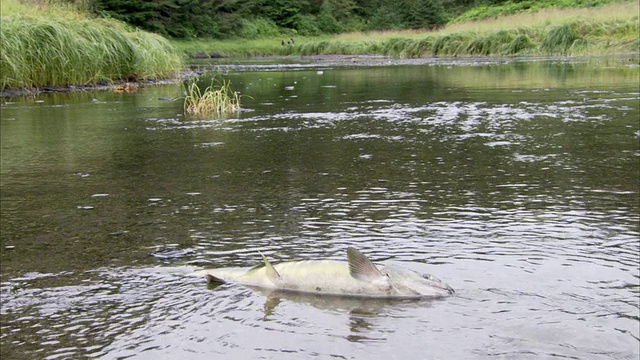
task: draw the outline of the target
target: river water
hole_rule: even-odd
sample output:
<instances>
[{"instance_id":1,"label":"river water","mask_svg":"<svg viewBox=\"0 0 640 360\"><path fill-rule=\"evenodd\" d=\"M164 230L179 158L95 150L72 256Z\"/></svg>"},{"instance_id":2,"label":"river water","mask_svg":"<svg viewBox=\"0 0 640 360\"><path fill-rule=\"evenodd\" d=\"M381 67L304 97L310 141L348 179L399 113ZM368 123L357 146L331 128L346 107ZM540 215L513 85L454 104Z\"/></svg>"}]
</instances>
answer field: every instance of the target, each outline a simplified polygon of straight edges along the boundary
<instances>
[{"instance_id":1,"label":"river water","mask_svg":"<svg viewBox=\"0 0 640 360\"><path fill-rule=\"evenodd\" d=\"M131 358L140 359L529 359L552 358L591 359L638 359L640 342L640 99L638 58L602 57L517 60L436 60L414 65L364 66L229 66L221 68L234 89L243 93L241 114L224 119L196 119L183 117L181 101L165 102L158 98L180 96L180 85L149 86L131 94L96 91L3 100L1 111L1 295L0 358L5 359ZM192 272L204 268L255 265L261 251L275 263L298 259L345 259L348 246L358 248L376 262L400 261L407 267L439 277L457 290L450 298L420 301L384 301L269 294L235 285L209 286Z\"/></svg>"}]
</instances>

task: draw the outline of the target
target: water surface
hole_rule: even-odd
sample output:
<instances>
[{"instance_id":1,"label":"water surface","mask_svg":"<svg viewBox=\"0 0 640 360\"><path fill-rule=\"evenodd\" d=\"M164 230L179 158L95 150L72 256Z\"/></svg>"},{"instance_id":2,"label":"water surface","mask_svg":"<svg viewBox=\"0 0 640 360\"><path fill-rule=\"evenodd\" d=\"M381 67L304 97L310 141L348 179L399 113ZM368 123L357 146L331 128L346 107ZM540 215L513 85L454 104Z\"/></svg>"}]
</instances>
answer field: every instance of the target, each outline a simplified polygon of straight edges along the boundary
<instances>
[{"instance_id":1,"label":"water surface","mask_svg":"<svg viewBox=\"0 0 640 360\"><path fill-rule=\"evenodd\" d=\"M9 100L1 106L1 295L0 358L73 358L346 358L518 358L635 359L639 356L640 290L640 147L638 66L624 58L605 57L531 60L438 61L420 65L361 67L227 67L225 76L243 96L243 112L225 119L185 119L181 103L158 100L181 95L179 85L150 86L135 93L88 92ZM356 247L378 262L399 261L417 271L433 274L457 289L455 296L431 301L377 301L263 293L231 284L212 288L191 272L204 267L249 266L259 262L259 250L274 262L308 258L345 259L347 246Z\"/></svg>"}]
</instances>

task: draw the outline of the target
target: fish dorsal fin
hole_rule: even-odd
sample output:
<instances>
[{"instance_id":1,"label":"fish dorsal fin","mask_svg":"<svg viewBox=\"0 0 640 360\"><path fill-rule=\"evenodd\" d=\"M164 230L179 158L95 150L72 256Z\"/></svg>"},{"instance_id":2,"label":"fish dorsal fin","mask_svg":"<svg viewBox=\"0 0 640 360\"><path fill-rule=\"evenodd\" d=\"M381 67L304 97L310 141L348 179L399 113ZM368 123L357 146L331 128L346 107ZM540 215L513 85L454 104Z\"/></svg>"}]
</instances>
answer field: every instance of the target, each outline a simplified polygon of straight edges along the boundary
<instances>
[{"instance_id":1,"label":"fish dorsal fin","mask_svg":"<svg viewBox=\"0 0 640 360\"><path fill-rule=\"evenodd\" d=\"M376 266L363 254L359 251L351 247L347 249L347 251L349 268L351 276L359 280L370 280L384 276Z\"/></svg>"},{"instance_id":2,"label":"fish dorsal fin","mask_svg":"<svg viewBox=\"0 0 640 360\"><path fill-rule=\"evenodd\" d=\"M265 269L267 277L269 280L275 283L276 282L280 279L280 275L277 271L271 264L265 256L260 252L260 254L265 264Z\"/></svg>"}]
</instances>

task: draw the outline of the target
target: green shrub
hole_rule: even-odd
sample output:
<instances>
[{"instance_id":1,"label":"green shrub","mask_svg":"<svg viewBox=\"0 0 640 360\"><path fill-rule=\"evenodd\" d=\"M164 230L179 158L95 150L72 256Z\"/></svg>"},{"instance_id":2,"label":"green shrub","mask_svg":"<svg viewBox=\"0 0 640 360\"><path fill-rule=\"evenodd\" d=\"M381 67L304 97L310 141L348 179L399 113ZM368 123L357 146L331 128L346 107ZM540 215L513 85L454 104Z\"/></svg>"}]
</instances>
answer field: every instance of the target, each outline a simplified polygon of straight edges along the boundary
<instances>
[{"instance_id":1,"label":"green shrub","mask_svg":"<svg viewBox=\"0 0 640 360\"><path fill-rule=\"evenodd\" d=\"M505 53L509 55L514 55L525 51L526 50L533 48L533 46L528 36L523 34L519 34L511 42L507 48Z\"/></svg>"},{"instance_id":2,"label":"green shrub","mask_svg":"<svg viewBox=\"0 0 640 360\"><path fill-rule=\"evenodd\" d=\"M402 13L398 7L389 6L385 4L377 8L369 18L369 23L368 28L371 30L398 29L402 29L407 27Z\"/></svg>"},{"instance_id":3,"label":"green shrub","mask_svg":"<svg viewBox=\"0 0 640 360\"><path fill-rule=\"evenodd\" d=\"M272 37L280 35L280 30L275 23L271 20L267 18L258 17L253 19L242 19L242 30L237 34L241 37L247 39L255 39L267 37Z\"/></svg>"},{"instance_id":4,"label":"green shrub","mask_svg":"<svg viewBox=\"0 0 640 360\"><path fill-rule=\"evenodd\" d=\"M297 14L294 18L293 24L299 35L306 36L316 36L321 34L322 32L319 27L314 16L308 15Z\"/></svg>"},{"instance_id":5,"label":"green shrub","mask_svg":"<svg viewBox=\"0 0 640 360\"><path fill-rule=\"evenodd\" d=\"M432 29L442 27L448 20L441 0L412 0L404 3L402 7L403 9L404 18L408 27L414 29Z\"/></svg>"},{"instance_id":6,"label":"green shrub","mask_svg":"<svg viewBox=\"0 0 640 360\"><path fill-rule=\"evenodd\" d=\"M542 40L541 46L542 50L550 54L557 53L565 54L576 44L582 43L583 39L578 34L574 27L566 23L565 25L557 26L550 29Z\"/></svg>"},{"instance_id":7,"label":"green shrub","mask_svg":"<svg viewBox=\"0 0 640 360\"><path fill-rule=\"evenodd\" d=\"M431 49L432 55L456 55L465 53L465 47L468 47L469 39L474 37L468 34L464 33L455 33L453 34L436 37Z\"/></svg>"}]
</instances>

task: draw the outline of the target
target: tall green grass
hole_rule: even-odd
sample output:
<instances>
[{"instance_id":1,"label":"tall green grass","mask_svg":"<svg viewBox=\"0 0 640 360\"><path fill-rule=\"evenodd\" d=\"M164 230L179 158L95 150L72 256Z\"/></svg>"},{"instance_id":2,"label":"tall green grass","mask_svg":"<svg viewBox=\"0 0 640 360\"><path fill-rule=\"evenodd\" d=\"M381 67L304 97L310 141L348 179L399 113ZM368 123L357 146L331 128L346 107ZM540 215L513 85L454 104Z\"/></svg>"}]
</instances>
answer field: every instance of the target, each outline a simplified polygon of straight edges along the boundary
<instances>
[{"instance_id":1,"label":"tall green grass","mask_svg":"<svg viewBox=\"0 0 640 360\"><path fill-rule=\"evenodd\" d=\"M92 84L124 80L154 79L175 77L182 66L183 61L182 57L167 40L157 35L140 31L130 31L123 24L113 20L99 19L86 19L79 16L61 16L54 18L43 15L34 16L16 13L1 18L0 31L1 60L0 65L0 90L10 87L17 88Z\"/></svg>"},{"instance_id":2,"label":"tall green grass","mask_svg":"<svg viewBox=\"0 0 640 360\"><path fill-rule=\"evenodd\" d=\"M500 5L482 5L474 7L463 14L452 20L452 23L458 23L496 18L502 16L511 15L521 13L533 13L544 9L555 8L565 9L570 8L586 8L606 5L617 0L521 0L506 2Z\"/></svg>"},{"instance_id":3,"label":"tall green grass","mask_svg":"<svg viewBox=\"0 0 640 360\"><path fill-rule=\"evenodd\" d=\"M640 26L638 1L634 0L598 7L578 9L546 9L534 13L518 14L494 19L453 24L436 31L396 31L342 34L334 36L298 38L294 46L281 46L278 38L258 39L247 41L228 40L216 41L183 42L178 46L186 52L207 51L217 51L227 56L278 55L378 54L402 58L411 58L435 56L475 56L498 55L517 56L546 55L597 54L628 52L636 52L640 50L639 30Z\"/></svg>"}]
</instances>

